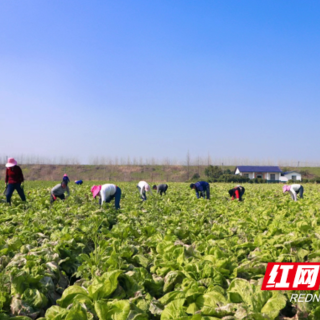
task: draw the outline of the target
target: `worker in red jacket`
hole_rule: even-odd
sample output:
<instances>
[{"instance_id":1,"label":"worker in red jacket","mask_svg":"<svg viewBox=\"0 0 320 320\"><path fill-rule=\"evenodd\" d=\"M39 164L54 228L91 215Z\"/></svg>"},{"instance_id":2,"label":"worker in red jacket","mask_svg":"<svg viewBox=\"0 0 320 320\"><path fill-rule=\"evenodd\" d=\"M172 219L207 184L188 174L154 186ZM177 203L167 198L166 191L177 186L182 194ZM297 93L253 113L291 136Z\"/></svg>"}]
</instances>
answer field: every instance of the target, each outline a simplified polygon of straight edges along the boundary
<instances>
[{"instance_id":1,"label":"worker in red jacket","mask_svg":"<svg viewBox=\"0 0 320 320\"><path fill-rule=\"evenodd\" d=\"M239 185L238 186L228 191L231 198L231 200L237 199L238 201L242 201L242 197L245 192L245 188Z\"/></svg>"},{"instance_id":2,"label":"worker in red jacket","mask_svg":"<svg viewBox=\"0 0 320 320\"><path fill-rule=\"evenodd\" d=\"M14 191L15 190L17 191L22 201L26 201L26 198L23 189L21 185L24 181L24 179L23 174L21 169L17 164L16 160L13 158L9 158L7 163L6 166L7 167L6 172L5 182L6 184L6 195L7 203L11 204L11 198Z\"/></svg>"}]
</instances>

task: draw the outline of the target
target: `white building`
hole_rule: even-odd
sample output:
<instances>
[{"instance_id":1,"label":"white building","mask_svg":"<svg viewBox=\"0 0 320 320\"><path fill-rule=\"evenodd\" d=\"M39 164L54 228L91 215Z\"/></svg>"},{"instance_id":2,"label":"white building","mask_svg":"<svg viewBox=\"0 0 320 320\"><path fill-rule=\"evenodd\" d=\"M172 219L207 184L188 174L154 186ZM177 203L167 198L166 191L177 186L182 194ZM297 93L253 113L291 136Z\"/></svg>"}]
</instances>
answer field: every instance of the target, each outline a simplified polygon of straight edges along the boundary
<instances>
[{"instance_id":1,"label":"white building","mask_svg":"<svg viewBox=\"0 0 320 320\"><path fill-rule=\"evenodd\" d=\"M288 172L284 172L281 174L281 178L285 178L287 179L286 181L290 180L295 181L301 181L302 179L301 174L298 172L294 171L290 171ZM282 179L280 180L284 180L284 181L286 180Z\"/></svg>"},{"instance_id":2,"label":"white building","mask_svg":"<svg viewBox=\"0 0 320 320\"><path fill-rule=\"evenodd\" d=\"M277 166L237 166L235 170L235 174L238 174L242 176L247 177L251 179L258 178L264 179L270 181L280 181L281 173L282 173L281 169Z\"/></svg>"}]
</instances>

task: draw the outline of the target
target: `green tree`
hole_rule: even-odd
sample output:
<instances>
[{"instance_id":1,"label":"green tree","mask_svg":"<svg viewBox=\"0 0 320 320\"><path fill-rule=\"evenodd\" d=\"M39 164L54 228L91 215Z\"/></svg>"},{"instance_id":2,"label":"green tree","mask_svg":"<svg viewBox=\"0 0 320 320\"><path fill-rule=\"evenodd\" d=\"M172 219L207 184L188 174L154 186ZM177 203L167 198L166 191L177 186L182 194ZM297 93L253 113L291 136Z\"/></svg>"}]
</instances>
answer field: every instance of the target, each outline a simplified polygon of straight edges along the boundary
<instances>
[{"instance_id":1,"label":"green tree","mask_svg":"<svg viewBox=\"0 0 320 320\"><path fill-rule=\"evenodd\" d=\"M192 177L191 180L198 180L200 177L199 173L195 173Z\"/></svg>"},{"instance_id":2,"label":"green tree","mask_svg":"<svg viewBox=\"0 0 320 320\"><path fill-rule=\"evenodd\" d=\"M211 165L205 168L205 175L210 179L218 179L223 173L223 172L220 167L216 166L213 166Z\"/></svg>"}]
</instances>

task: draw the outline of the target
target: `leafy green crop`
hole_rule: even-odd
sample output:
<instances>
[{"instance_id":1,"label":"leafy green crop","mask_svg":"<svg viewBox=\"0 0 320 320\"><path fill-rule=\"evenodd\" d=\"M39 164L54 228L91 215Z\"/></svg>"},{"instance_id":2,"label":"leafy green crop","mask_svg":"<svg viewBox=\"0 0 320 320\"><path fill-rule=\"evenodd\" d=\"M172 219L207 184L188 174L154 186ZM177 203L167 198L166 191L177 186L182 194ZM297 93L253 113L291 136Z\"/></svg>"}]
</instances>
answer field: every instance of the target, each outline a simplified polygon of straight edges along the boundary
<instances>
[{"instance_id":1,"label":"leafy green crop","mask_svg":"<svg viewBox=\"0 0 320 320\"><path fill-rule=\"evenodd\" d=\"M232 186L228 184L211 185L212 200L197 199L186 183L171 184L167 196L151 195L146 202L141 202L134 183L121 183L123 194L120 211L115 211L113 203L105 204L101 210L96 201L92 199L89 185L71 186L71 197L64 201L56 201L51 207L49 200L50 184L42 182L28 182L26 186L28 204L21 203L15 196L11 207L0 201L0 320L16 319L69 320L91 319L96 320L138 320L155 319L159 320L272 319L290 318L296 314L296 319L319 319L320 309L316 302L289 304L291 291L260 291L267 262L318 262L320 258L320 188L316 185L306 185L305 199L293 202L288 195L283 195L281 185L246 185L245 202L230 201L227 192Z\"/></svg>"}]
</instances>

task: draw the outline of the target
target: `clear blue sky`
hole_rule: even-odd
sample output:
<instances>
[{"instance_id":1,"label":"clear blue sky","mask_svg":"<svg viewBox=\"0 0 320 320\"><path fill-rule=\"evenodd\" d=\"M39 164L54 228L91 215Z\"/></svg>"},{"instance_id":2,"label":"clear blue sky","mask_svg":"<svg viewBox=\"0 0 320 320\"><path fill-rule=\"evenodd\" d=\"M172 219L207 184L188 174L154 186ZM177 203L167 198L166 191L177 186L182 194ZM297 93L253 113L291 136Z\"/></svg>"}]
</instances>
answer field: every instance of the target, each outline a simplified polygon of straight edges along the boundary
<instances>
[{"instance_id":1,"label":"clear blue sky","mask_svg":"<svg viewBox=\"0 0 320 320\"><path fill-rule=\"evenodd\" d=\"M270 0L266 1L210 0L192 1L168 0L86 1L50 0L14 1L0 0L0 102L1 120L0 155L37 155L49 157L77 157L84 162L93 156L160 158L166 157L184 159L188 149L192 157L209 155L213 158L295 159L315 161L319 160L320 44L320 1Z\"/></svg>"}]
</instances>

